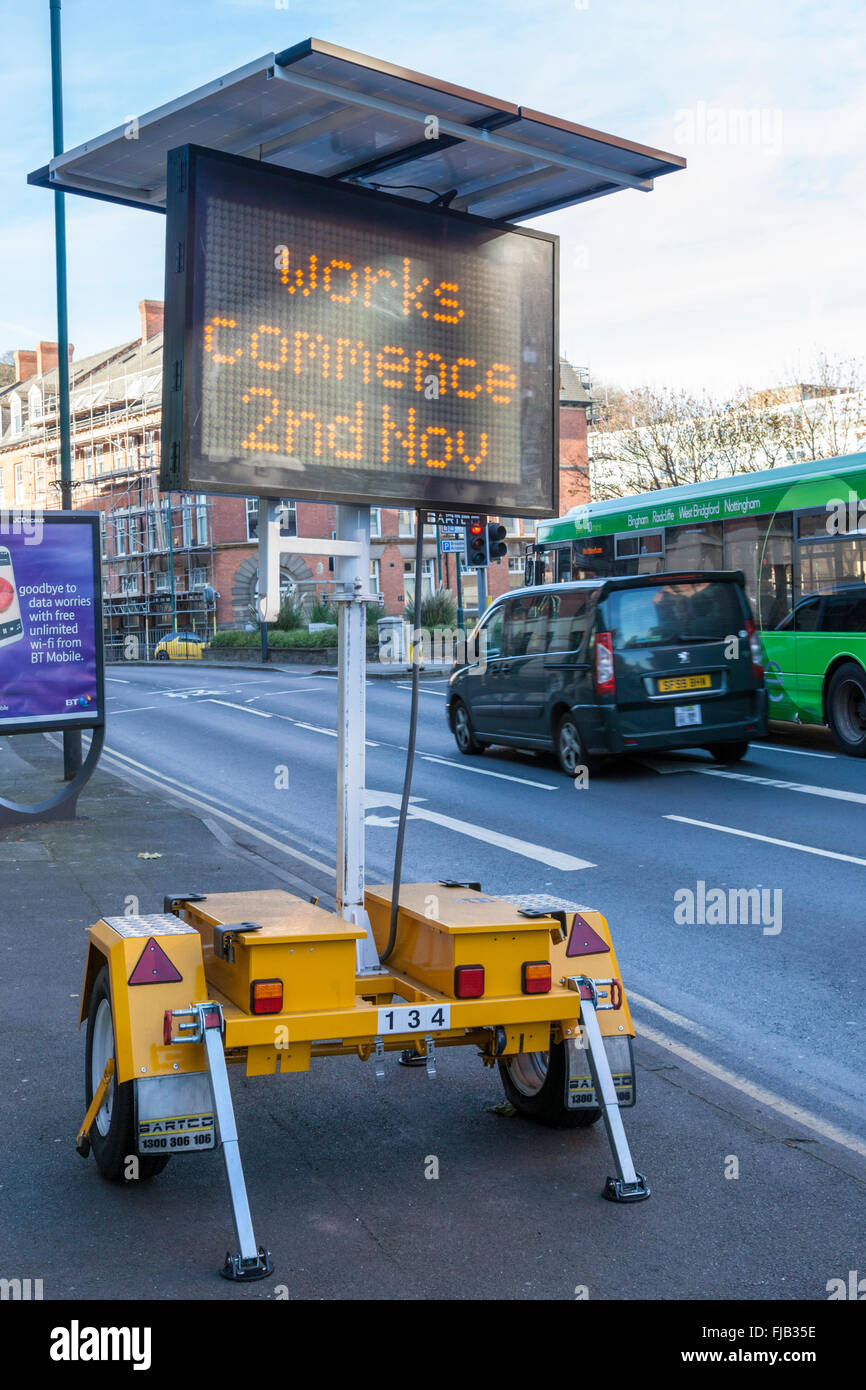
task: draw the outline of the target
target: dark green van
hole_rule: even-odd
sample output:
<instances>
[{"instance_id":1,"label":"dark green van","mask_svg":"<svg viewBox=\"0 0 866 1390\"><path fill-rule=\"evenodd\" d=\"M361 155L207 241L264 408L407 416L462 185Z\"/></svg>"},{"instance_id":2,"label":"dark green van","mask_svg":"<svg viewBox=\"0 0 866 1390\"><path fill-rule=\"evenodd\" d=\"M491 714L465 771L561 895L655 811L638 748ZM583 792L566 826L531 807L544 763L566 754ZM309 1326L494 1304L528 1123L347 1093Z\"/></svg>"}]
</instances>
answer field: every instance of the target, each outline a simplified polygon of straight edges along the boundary
<instances>
[{"instance_id":1,"label":"dark green van","mask_svg":"<svg viewBox=\"0 0 866 1390\"><path fill-rule=\"evenodd\" d=\"M717 761L732 762L744 757L751 738L767 734L767 703L759 643L741 572L675 573L566 582L517 590L493 603L469 643L466 661L456 664L450 678L446 715L461 752L472 755L491 743L556 752L563 770L570 775L602 756L690 746L706 747Z\"/></svg>"}]
</instances>

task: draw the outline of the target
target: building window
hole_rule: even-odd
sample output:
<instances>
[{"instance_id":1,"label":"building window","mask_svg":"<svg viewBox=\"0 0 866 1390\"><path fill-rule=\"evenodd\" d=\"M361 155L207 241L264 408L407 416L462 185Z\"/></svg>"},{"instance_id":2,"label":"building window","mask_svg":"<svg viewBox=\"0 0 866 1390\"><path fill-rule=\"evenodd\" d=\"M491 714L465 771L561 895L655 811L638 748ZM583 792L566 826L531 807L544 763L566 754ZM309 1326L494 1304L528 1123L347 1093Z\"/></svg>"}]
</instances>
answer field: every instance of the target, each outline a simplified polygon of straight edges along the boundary
<instances>
[{"instance_id":1,"label":"building window","mask_svg":"<svg viewBox=\"0 0 866 1390\"><path fill-rule=\"evenodd\" d=\"M436 587L435 564L434 559L424 560L422 566L422 599L433 595ZM414 604L415 583L414 562L406 561L404 565L404 592L406 605Z\"/></svg>"},{"instance_id":2,"label":"building window","mask_svg":"<svg viewBox=\"0 0 866 1390\"><path fill-rule=\"evenodd\" d=\"M198 545L203 546L207 545L208 541L208 522L207 499L205 494L199 494L197 498L196 515L196 540Z\"/></svg>"},{"instance_id":3,"label":"building window","mask_svg":"<svg viewBox=\"0 0 866 1390\"><path fill-rule=\"evenodd\" d=\"M22 434L22 405L20 399L16 396L10 397L11 413L11 428L13 436Z\"/></svg>"},{"instance_id":4,"label":"building window","mask_svg":"<svg viewBox=\"0 0 866 1390\"><path fill-rule=\"evenodd\" d=\"M15 464L15 502L19 504L23 503L25 499L24 464Z\"/></svg>"},{"instance_id":5,"label":"building window","mask_svg":"<svg viewBox=\"0 0 866 1390\"><path fill-rule=\"evenodd\" d=\"M42 394L38 387L31 388L28 398L29 412L29 417L31 421L40 421L43 417L43 407Z\"/></svg>"},{"instance_id":6,"label":"building window","mask_svg":"<svg viewBox=\"0 0 866 1390\"><path fill-rule=\"evenodd\" d=\"M88 445L83 448L82 454L83 462L83 476L85 480L89 480L93 478L94 474L94 468L93 451L92 446Z\"/></svg>"},{"instance_id":7,"label":"building window","mask_svg":"<svg viewBox=\"0 0 866 1390\"><path fill-rule=\"evenodd\" d=\"M182 496L182 545L186 548L191 547L193 543L193 517L192 500L188 495Z\"/></svg>"},{"instance_id":8,"label":"building window","mask_svg":"<svg viewBox=\"0 0 866 1390\"><path fill-rule=\"evenodd\" d=\"M128 552L128 518L125 516L115 515L114 519L115 537L115 554L118 556L125 556Z\"/></svg>"},{"instance_id":9,"label":"building window","mask_svg":"<svg viewBox=\"0 0 866 1390\"><path fill-rule=\"evenodd\" d=\"M44 501L46 493L46 464L44 459L36 461L35 468L35 489L37 501Z\"/></svg>"},{"instance_id":10,"label":"building window","mask_svg":"<svg viewBox=\"0 0 866 1390\"><path fill-rule=\"evenodd\" d=\"M398 535L401 537L413 537L415 533L414 520L415 515L413 510L409 509L398 510Z\"/></svg>"},{"instance_id":11,"label":"building window","mask_svg":"<svg viewBox=\"0 0 866 1390\"><path fill-rule=\"evenodd\" d=\"M380 592L380 563L378 559L371 559L370 564L370 592L375 593Z\"/></svg>"}]
</instances>

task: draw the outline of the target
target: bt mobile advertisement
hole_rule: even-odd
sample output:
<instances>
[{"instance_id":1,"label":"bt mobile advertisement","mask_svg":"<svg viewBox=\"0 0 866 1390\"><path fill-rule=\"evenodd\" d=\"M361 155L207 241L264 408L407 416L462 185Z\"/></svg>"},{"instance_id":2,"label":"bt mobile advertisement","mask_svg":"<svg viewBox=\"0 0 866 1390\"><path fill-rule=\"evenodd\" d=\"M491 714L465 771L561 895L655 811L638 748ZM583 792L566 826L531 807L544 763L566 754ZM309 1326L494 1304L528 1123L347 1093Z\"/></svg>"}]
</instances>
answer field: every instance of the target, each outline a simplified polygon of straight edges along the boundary
<instances>
[{"instance_id":1,"label":"bt mobile advertisement","mask_svg":"<svg viewBox=\"0 0 866 1390\"><path fill-rule=\"evenodd\" d=\"M0 733L98 723L102 717L102 641L97 549L98 527L92 514L0 513Z\"/></svg>"}]
</instances>

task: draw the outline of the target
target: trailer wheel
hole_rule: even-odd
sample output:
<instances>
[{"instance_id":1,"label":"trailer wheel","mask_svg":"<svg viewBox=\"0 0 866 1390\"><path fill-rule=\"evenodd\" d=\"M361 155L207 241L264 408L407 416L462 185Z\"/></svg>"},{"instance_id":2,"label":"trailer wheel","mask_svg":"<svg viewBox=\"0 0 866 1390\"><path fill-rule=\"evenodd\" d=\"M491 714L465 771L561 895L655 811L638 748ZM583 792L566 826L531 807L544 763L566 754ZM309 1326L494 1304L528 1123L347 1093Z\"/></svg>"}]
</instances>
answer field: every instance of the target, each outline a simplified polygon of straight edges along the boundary
<instances>
[{"instance_id":1,"label":"trailer wheel","mask_svg":"<svg viewBox=\"0 0 866 1390\"><path fill-rule=\"evenodd\" d=\"M113 1077L102 1105L95 1118L89 1137L92 1151L101 1175L111 1181L128 1181L149 1179L163 1170L171 1155L138 1157L134 1129L134 1088L132 1080L118 1085ZM100 971L93 988L88 1016L85 1057L85 1093L88 1108L103 1074L108 1057L115 1056L115 1049L108 966ZM130 1164L129 1159L134 1156L137 1163Z\"/></svg>"},{"instance_id":2,"label":"trailer wheel","mask_svg":"<svg viewBox=\"0 0 866 1390\"><path fill-rule=\"evenodd\" d=\"M506 1057L499 1062L500 1073L506 1095L516 1111L525 1117L543 1125L560 1128L586 1128L597 1122L601 1116L601 1109L568 1109L565 1104L566 1052L565 1043L556 1043L546 1052L522 1052Z\"/></svg>"}]
</instances>

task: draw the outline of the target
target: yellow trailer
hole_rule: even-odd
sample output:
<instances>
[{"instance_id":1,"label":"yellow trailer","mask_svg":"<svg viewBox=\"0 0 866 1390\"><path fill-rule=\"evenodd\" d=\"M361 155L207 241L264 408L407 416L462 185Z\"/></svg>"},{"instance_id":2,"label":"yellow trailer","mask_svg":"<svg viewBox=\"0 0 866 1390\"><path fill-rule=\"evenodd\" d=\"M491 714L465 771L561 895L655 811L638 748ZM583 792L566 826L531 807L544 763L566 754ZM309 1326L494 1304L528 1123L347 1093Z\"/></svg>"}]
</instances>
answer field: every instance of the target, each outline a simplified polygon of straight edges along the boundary
<instances>
[{"instance_id":1,"label":"yellow trailer","mask_svg":"<svg viewBox=\"0 0 866 1390\"><path fill-rule=\"evenodd\" d=\"M417 1059L434 1076L439 1049L471 1045L485 1066L498 1066L507 1097L518 1112L540 1123L578 1128L604 1118L617 1169L603 1191L613 1201L638 1201L650 1195L647 1183L633 1168L619 1110L634 1103L633 1026L607 924L601 913L544 895L493 897L475 884L446 881L404 885L400 891L396 942L386 967L358 972L355 949L364 929L284 890L167 897L163 914L103 918L90 929L79 1022L87 1024L86 1073L88 1111L77 1140L80 1153L92 1151L102 1176L115 1180L153 1177L172 1156L223 1148L239 1248L220 1271L228 1278L253 1279L272 1272L269 1253L254 1243L225 1065L242 1065L248 1077L306 1071L315 1057L350 1055L372 1062L383 1076L386 1052ZM364 900L378 950L388 938L392 888L385 885L368 887Z\"/></svg>"}]
</instances>

